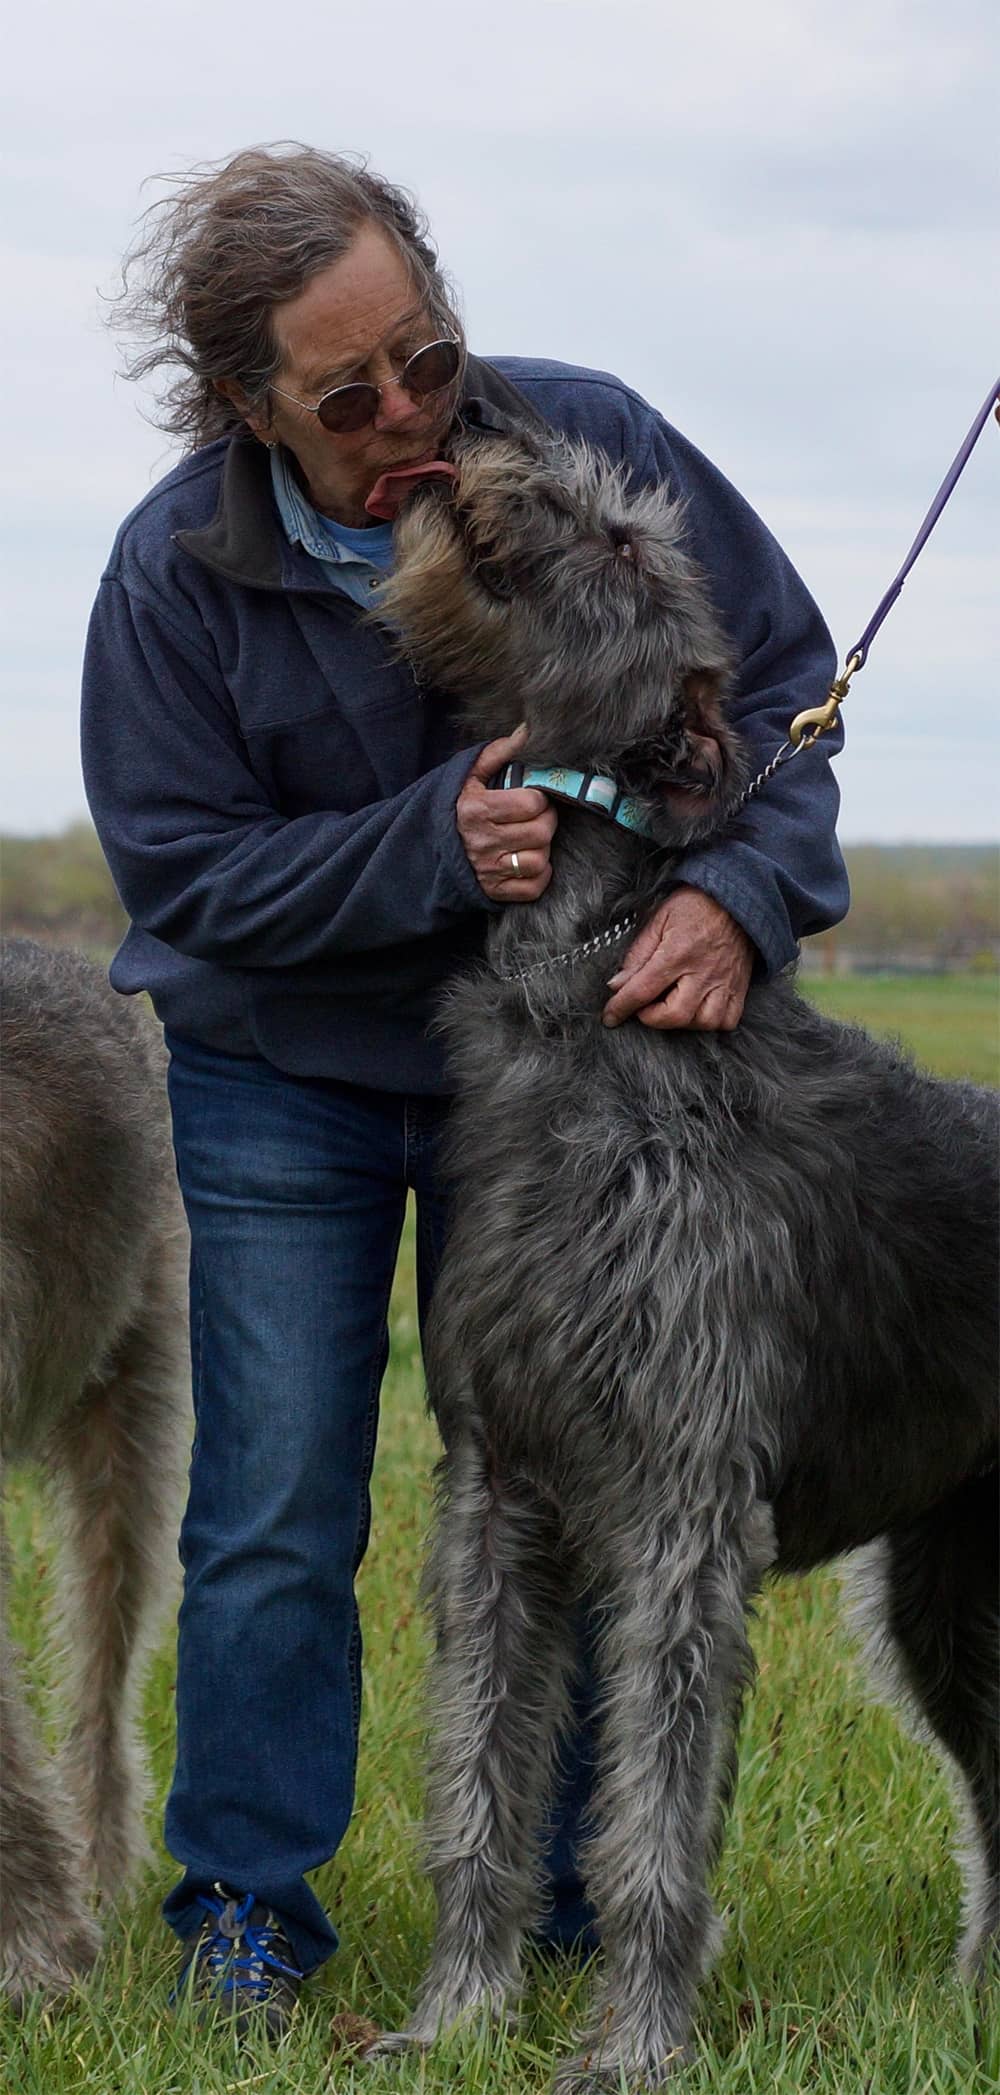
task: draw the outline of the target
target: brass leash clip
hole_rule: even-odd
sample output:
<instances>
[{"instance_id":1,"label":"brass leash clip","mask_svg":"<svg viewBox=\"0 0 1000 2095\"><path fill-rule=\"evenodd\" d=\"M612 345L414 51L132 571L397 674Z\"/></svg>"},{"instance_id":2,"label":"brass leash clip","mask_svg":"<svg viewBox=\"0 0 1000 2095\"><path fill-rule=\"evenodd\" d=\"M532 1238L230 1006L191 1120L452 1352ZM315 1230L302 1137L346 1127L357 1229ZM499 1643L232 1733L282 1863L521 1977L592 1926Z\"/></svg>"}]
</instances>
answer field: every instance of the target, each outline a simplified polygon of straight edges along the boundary
<instances>
[{"instance_id":1,"label":"brass leash clip","mask_svg":"<svg viewBox=\"0 0 1000 2095\"><path fill-rule=\"evenodd\" d=\"M828 697L823 705L805 710L795 716L789 730L789 739L794 747L811 747L821 735L836 724L841 703L847 696L851 679L862 664L861 654L855 652L849 659L842 674L833 681Z\"/></svg>"}]
</instances>

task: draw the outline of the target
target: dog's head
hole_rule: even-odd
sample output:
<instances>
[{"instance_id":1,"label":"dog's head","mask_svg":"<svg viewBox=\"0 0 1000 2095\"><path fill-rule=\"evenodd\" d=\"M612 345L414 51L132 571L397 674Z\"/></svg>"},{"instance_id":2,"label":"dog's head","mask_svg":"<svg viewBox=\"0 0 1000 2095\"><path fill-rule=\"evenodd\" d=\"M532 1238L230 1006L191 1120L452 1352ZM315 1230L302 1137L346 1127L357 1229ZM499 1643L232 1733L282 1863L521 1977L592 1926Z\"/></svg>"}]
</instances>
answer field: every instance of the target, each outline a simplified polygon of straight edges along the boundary
<instances>
[{"instance_id":1,"label":"dog's head","mask_svg":"<svg viewBox=\"0 0 1000 2095\"><path fill-rule=\"evenodd\" d=\"M658 489L627 493L624 472L583 444L523 438L460 436L451 449L457 480L429 482L408 498L396 523L396 566L381 595L379 615L393 627L422 678L457 697L471 733L489 738L528 722L527 760L610 773L645 806L660 842L677 846L718 827L742 779L741 758L723 711L730 678L729 654L700 573L682 547L682 509Z\"/></svg>"}]
</instances>

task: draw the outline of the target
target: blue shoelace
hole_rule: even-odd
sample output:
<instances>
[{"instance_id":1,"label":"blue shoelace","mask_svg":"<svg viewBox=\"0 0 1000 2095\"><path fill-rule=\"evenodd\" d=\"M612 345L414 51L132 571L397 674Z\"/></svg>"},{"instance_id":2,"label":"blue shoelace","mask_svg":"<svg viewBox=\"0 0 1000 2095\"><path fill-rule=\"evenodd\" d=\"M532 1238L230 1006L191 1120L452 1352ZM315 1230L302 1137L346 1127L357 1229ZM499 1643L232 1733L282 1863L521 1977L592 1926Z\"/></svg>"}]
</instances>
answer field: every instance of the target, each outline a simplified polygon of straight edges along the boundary
<instances>
[{"instance_id":1,"label":"blue shoelace","mask_svg":"<svg viewBox=\"0 0 1000 2095\"><path fill-rule=\"evenodd\" d=\"M239 1992L242 1996L256 2000L266 1999L269 1989L269 1974L273 1973L299 1980L301 1973L278 1956L271 1945L279 1928L271 1918L254 1926L250 1924L250 1916L256 1901L253 1893L248 1893L240 1901L197 1893L197 1903L220 1923L200 1946L193 1961L215 1981L220 1996Z\"/></svg>"}]
</instances>

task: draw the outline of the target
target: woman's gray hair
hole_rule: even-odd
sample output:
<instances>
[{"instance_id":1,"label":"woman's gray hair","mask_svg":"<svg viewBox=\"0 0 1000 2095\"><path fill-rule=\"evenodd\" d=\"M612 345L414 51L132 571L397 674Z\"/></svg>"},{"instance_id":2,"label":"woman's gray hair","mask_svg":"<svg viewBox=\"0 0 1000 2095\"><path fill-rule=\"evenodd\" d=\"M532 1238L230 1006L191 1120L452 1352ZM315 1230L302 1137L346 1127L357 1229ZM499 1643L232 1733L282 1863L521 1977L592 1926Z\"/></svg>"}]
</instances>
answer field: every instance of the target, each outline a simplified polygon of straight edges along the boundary
<instances>
[{"instance_id":1,"label":"woman's gray hair","mask_svg":"<svg viewBox=\"0 0 1000 2095\"><path fill-rule=\"evenodd\" d=\"M423 212L409 194L373 173L362 158L321 151L292 141L253 148L171 178L172 192L149 207L123 264L122 286L110 320L140 345L126 352L125 375L134 380L178 366L180 370L162 390L156 422L191 451L242 426L243 416L217 389L219 380L236 381L253 407L267 414L266 391L281 361L273 326L274 308L297 296L315 273L342 258L366 223L379 227L394 242L427 302L435 328L462 338L453 290L442 273Z\"/></svg>"}]
</instances>

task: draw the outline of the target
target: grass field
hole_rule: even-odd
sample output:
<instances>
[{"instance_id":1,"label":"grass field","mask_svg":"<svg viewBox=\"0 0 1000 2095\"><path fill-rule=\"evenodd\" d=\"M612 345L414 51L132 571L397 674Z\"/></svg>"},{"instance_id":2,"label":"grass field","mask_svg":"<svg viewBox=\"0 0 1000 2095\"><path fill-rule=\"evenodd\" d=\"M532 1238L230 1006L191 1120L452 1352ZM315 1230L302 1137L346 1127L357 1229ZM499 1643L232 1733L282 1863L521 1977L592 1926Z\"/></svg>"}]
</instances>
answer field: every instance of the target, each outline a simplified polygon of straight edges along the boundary
<instances>
[{"instance_id":1,"label":"grass field","mask_svg":"<svg viewBox=\"0 0 1000 2095\"><path fill-rule=\"evenodd\" d=\"M1000 992L996 975L872 975L805 979L803 985L819 1007L836 1016L858 1020L875 1033L897 1035L905 1041L920 1062L946 1076L971 1076L981 1082L995 1084L1000 1076Z\"/></svg>"},{"instance_id":2,"label":"grass field","mask_svg":"<svg viewBox=\"0 0 1000 2095\"><path fill-rule=\"evenodd\" d=\"M761 1678L744 1720L739 1791L716 1888L729 1919L726 1947L701 1999L694 2061L676 2083L688 2095L762 2095L772 2090L824 2095L955 2095L1000 2090L1000 2020L996 1999L976 2004L950 1973L958 1906L952 1798L934 1759L867 1700L837 1618L835 1578L822 1574L766 1592L753 1635ZM109 1919L106 1954L97 1973L57 2014L35 2009L22 2025L0 2014L2 2083L14 2095L213 2095L246 2090L266 2095L445 2095L525 2095L543 2089L583 2010L588 1975L563 1966L533 1973L517 2038L474 2030L418 2062L363 2068L342 2045L347 2012L395 2024L410 2000L429 1940L430 1904L416 1861L420 1800L420 1680L425 1638L414 1600L435 1441L422 1407L410 1252L405 1253L393 1308L393 1354L385 1389L372 1546L362 1576L367 1678L358 1809L342 1854L317 1880L342 1932L342 1950L309 1991L296 2029L276 2051L236 2056L222 2031L198 2036L164 2011L177 1951L156 1910L173 1868L162 1851L135 1898ZM820 982L814 993L823 1006L906 1038L920 1058L950 1073L996 1074L996 987L988 981L867 978ZM30 1476L19 1477L11 1491L12 1612L34 1687L43 1692L48 1671L41 1635L50 1541L44 1506ZM172 1654L166 1638L149 1678L145 1709L155 1800L149 1827L154 1840L171 1764Z\"/></svg>"}]
</instances>

